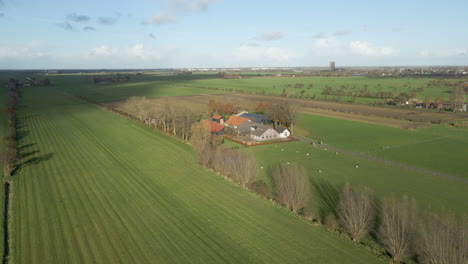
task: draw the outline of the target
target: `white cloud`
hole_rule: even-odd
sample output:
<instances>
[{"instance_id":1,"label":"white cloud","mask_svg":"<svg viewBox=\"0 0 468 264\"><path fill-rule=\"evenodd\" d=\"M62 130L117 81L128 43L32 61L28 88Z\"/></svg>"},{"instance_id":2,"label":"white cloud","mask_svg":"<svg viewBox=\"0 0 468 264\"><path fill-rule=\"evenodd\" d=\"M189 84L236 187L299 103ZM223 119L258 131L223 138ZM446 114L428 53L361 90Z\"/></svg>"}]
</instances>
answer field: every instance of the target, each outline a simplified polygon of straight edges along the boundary
<instances>
[{"instance_id":1,"label":"white cloud","mask_svg":"<svg viewBox=\"0 0 468 264\"><path fill-rule=\"evenodd\" d=\"M395 55L399 52L392 47L388 46L384 46L380 47L370 42L366 41L352 41L340 40L336 38L332 37L326 37L315 38L314 45L315 50L322 54L335 55L350 55L373 56L388 56Z\"/></svg>"},{"instance_id":2,"label":"white cloud","mask_svg":"<svg viewBox=\"0 0 468 264\"><path fill-rule=\"evenodd\" d=\"M391 47L377 47L373 44L369 42L365 41L353 41L349 43L349 45L351 52L359 55L370 56L385 56L394 55L397 53L396 50Z\"/></svg>"},{"instance_id":3,"label":"white cloud","mask_svg":"<svg viewBox=\"0 0 468 264\"><path fill-rule=\"evenodd\" d=\"M160 50L156 49L145 48L143 44L136 44L136 45L129 49L124 52L130 57L135 57L140 59L153 60L157 60L162 58L162 54Z\"/></svg>"},{"instance_id":4,"label":"white cloud","mask_svg":"<svg viewBox=\"0 0 468 264\"><path fill-rule=\"evenodd\" d=\"M24 45L14 46L0 46L0 58L21 58L19 57L28 58L36 58L45 56L48 53L44 51L44 49L42 43L37 41L33 41Z\"/></svg>"},{"instance_id":5,"label":"white cloud","mask_svg":"<svg viewBox=\"0 0 468 264\"><path fill-rule=\"evenodd\" d=\"M273 40L280 40L284 38L284 34L281 32L268 32L261 34L261 35L254 38L256 40L272 41Z\"/></svg>"},{"instance_id":6,"label":"white cloud","mask_svg":"<svg viewBox=\"0 0 468 264\"><path fill-rule=\"evenodd\" d=\"M105 45L98 47L92 49L88 54L89 55L105 56L114 55L118 53L118 49L116 48L111 48Z\"/></svg>"},{"instance_id":7,"label":"white cloud","mask_svg":"<svg viewBox=\"0 0 468 264\"><path fill-rule=\"evenodd\" d=\"M163 13L158 13L152 17L149 21L145 22L145 24L153 24L158 25L174 23L176 22L176 19L173 17L167 14Z\"/></svg>"}]
</instances>

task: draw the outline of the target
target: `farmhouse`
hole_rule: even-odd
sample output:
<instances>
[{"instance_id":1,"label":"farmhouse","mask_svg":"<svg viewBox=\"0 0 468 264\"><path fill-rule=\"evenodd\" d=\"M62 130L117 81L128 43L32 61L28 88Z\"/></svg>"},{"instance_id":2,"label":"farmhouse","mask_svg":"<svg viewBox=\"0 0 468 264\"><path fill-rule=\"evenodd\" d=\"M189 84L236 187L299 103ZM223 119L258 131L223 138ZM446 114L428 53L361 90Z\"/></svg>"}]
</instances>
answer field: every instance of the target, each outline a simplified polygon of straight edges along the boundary
<instances>
[{"instance_id":1,"label":"farmhouse","mask_svg":"<svg viewBox=\"0 0 468 264\"><path fill-rule=\"evenodd\" d=\"M249 120L248 122L244 122L238 126L237 131L239 136L245 136L249 137L254 140L259 141L264 141L277 139L280 137L279 136L278 132L274 129L268 126L254 122L253 122Z\"/></svg>"},{"instance_id":2,"label":"farmhouse","mask_svg":"<svg viewBox=\"0 0 468 264\"><path fill-rule=\"evenodd\" d=\"M210 121L206 120L202 120L201 123L207 127L213 135L214 134L219 135L223 135L225 134L224 127L223 125Z\"/></svg>"},{"instance_id":3,"label":"farmhouse","mask_svg":"<svg viewBox=\"0 0 468 264\"><path fill-rule=\"evenodd\" d=\"M281 138L286 138L291 134L289 130L283 127L278 127L274 130L278 133L280 139Z\"/></svg>"}]
</instances>

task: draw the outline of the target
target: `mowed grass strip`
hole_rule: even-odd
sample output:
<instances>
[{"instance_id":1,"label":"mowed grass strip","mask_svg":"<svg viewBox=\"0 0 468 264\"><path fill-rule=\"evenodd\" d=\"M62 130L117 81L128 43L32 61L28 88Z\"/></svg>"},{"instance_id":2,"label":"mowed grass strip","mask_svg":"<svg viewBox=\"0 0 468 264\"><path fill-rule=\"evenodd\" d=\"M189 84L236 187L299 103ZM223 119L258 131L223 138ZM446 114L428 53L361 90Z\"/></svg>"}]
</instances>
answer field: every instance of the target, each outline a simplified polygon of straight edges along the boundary
<instances>
[{"instance_id":1,"label":"mowed grass strip","mask_svg":"<svg viewBox=\"0 0 468 264\"><path fill-rule=\"evenodd\" d=\"M25 152L40 151L26 158L27 163L19 171L16 177L13 257L16 263L309 263L380 263L382 260L342 239L321 229L310 225L282 209L278 208L199 166L190 147L153 131L90 105L80 104L69 96L58 94L51 87L40 90L23 89L24 103L43 107L26 108L21 110L19 118L24 122L27 134L20 143L28 146ZM70 105L48 107L48 96L56 101L59 97Z\"/></svg>"}]
</instances>

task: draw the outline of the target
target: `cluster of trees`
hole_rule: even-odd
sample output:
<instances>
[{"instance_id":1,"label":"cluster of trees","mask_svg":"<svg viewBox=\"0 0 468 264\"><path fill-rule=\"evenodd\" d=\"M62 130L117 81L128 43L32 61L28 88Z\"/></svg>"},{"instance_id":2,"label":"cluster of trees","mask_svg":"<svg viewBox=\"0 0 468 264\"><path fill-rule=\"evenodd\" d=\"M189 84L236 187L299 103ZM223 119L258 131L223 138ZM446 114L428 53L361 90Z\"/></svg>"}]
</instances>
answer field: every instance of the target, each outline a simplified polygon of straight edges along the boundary
<instances>
[{"instance_id":1,"label":"cluster of trees","mask_svg":"<svg viewBox=\"0 0 468 264\"><path fill-rule=\"evenodd\" d=\"M467 95L467 93L461 85L458 85L453 88L451 93L450 96L450 107L454 113L455 112L460 111L460 110L465 103Z\"/></svg>"},{"instance_id":2,"label":"cluster of trees","mask_svg":"<svg viewBox=\"0 0 468 264\"><path fill-rule=\"evenodd\" d=\"M231 103L222 103L217 101L213 99L210 99L208 103L208 115L210 116L215 113L219 113L220 115L224 115L233 114L237 112L237 107L235 106Z\"/></svg>"},{"instance_id":3,"label":"cluster of trees","mask_svg":"<svg viewBox=\"0 0 468 264\"><path fill-rule=\"evenodd\" d=\"M16 164L19 160L19 154L17 150L17 140L16 117L16 112L18 104L19 96L19 91L18 89L19 83L17 80L11 79L8 85L8 105L6 109L7 117L7 122L8 122L6 135L4 139L5 141L5 150L1 154L1 159L4 165L4 176L9 177L15 168Z\"/></svg>"},{"instance_id":4,"label":"cluster of trees","mask_svg":"<svg viewBox=\"0 0 468 264\"><path fill-rule=\"evenodd\" d=\"M468 263L468 216L458 220L452 215L441 215L434 213L429 213L420 218L415 200L405 196L399 197L392 195L383 199L380 204L380 208L376 208L376 202L373 198L371 190L367 188L355 189L346 184L339 197L339 202L333 215L328 216L326 220L337 219L339 230L345 232L354 241L359 242L371 232L390 256L398 262L413 258L420 263ZM376 213L377 209L380 213L377 220Z\"/></svg>"},{"instance_id":5,"label":"cluster of trees","mask_svg":"<svg viewBox=\"0 0 468 264\"><path fill-rule=\"evenodd\" d=\"M251 152L237 151L220 146L216 136L212 135L208 128L202 123L193 125L191 142L197 154L199 163L205 167L212 169L226 178L231 180L246 188L255 181L256 175L256 163L255 158Z\"/></svg>"},{"instance_id":6,"label":"cluster of trees","mask_svg":"<svg viewBox=\"0 0 468 264\"><path fill-rule=\"evenodd\" d=\"M145 97L130 97L126 102L123 107L137 119L141 122L150 127L156 128L164 132L181 138L187 142L190 138L192 125L197 122L197 118L190 109L179 107L175 107L167 103L161 106L157 106Z\"/></svg>"},{"instance_id":7,"label":"cluster of trees","mask_svg":"<svg viewBox=\"0 0 468 264\"><path fill-rule=\"evenodd\" d=\"M297 119L297 115L299 111L299 105L292 102L286 101L279 101L273 104L269 104L265 106L265 112L268 117L274 122L275 127L282 125L288 128L293 131Z\"/></svg>"}]
</instances>

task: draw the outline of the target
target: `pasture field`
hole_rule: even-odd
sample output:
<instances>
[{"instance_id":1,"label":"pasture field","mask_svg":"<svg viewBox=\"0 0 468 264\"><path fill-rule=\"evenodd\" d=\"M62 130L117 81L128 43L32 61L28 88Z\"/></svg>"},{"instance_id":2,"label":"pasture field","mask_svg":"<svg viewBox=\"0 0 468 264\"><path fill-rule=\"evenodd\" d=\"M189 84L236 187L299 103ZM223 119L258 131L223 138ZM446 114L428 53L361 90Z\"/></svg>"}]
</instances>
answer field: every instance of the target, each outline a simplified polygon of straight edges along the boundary
<instances>
[{"instance_id":1,"label":"pasture field","mask_svg":"<svg viewBox=\"0 0 468 264\"><path fill-rule=\"evenodd\" d=\"M268 173L271 167L279 163L296 162L305 167L310 178L312 195L309 206L318 216L326 216L330 211L330 205L338 202L338 194L345 183L349 183L353 186L368 186L374 191L376 197L382 198L394 193L400 195L407 195L415 198L420 208L441 211L446 211L461 215L467 212L468 208L466 201L468 197L468 184L385 164L353 156L322 149L302 142L296 142L249 147L256 155L258 170L258 177L271 186L271 181ZM228 148L234 145L228 142Z\"/></svg>"},{"instance_id":2,"label":"pasture field","mask_svg":"<svg viewBox=\"0 0 468 264\"><path fill-rule=\"evenodd\" d=\"M270 95L281 95L284 89L288 90L290 96L300 96L301 90L305 90L304 97L310 98L314 96L318 99L322 99L325 96L321 94L325 86L329 86L336 90L345 85L349 87L347 91L353 92L365 87L367 84L367 89L372 92L392 92L395 96L401 92L410 94L418 88L423 88L423 91L416 91L418 98L423 100L427 95L433 100L439 96L448 101L451 88L446 86L440 87L428 86L428 82L436 79L430 78L383 78L361 77L298 77L294 78L290 77L254 77L245 79L218 79L220 78L192 80L188 85L192 87L201 87L225 89L239 90ZM356 103L371 103L377 101L381 101L381 99L360 97L356 98ZM342 96L340 101L345 102L349 101L352 97ZM294 85L300 83L304 84L304 88L294 88ZM327 99L331 99L335 96L328 95ZM288 88L288 85L293 86Z\"/></svg>"},{"instance_id":3,"label":"pasture field","mask_svg":"<svg viewBox=\"0 0 468 264\"><path fill-rule=\"evenodd\" d=\"M406 130L332 118L304 114L299 117L297 133L315 140L321 141L325 144L350 151L356 152L381 158L461 178L468 179L468 129L440 125L412 130Z\"/></svg>"},{"instance_id":4,"label":"pasture field","mask_svg":"<svg viewBox=\"0 0 468 264\"><path fill-rule=\"evenodd\" d=\"M1 111L0 112L0 151L2 151L4 147L5 143L4 138L6 132L7 124L7 119L5 109L7 105L7 87L0 87L0 107ZM0 244L0 253L3 257L4 249L4 217L3 213L5 208L4 209L5 198L4 193L5 195L4 187L3 166L3 162L0 162L0 171L2 179L1 189L0 194L0 208L2 215L0 221L0 237L1 235Z\"/></svg>"},{"instance_id":5,"label":"pasture field","mask_svg":"<svg viewBox=\"0 0 468 264\"><path fill-rule=\"evenodd\" d=\"M22 104L26 106L19 111L19 118L23 125L20 146L26 157L15 177L12 256L14 263L307 263L384 263L381 259L347 241L310 224L280 208L229 182L198 165L191 147L135 123L78 100L53 87L22 88Z\"/></svg>"},{"instance_id":6,"label":"pasture field","mask_svg":"<svg viewBox=\"0 0 468 264\"><path fill-rule=\"evenodd\" d=\"M138 76L130 74L131 82L115 83L94 84L93 79L94 75L86 75L64 75L50 76L53 84L58 86L63 90L75 95L82 96L96 102L103 102L124 100L132 96L161 97L207 94L225 93L227 92L185 86L184 83L190 81L189 76L172 76L144 75ZM212 78L212 75L204 76L206 75L195 76L191 79L204 78ZM112 75L102 75L105 76L112 77Z\"/></svg>"},{"instance_id":7,"label":"pasture field","mask_svg":"<svg viewBox=\"0 0 468 264\"><path fill-rule=\"evenodd\" d=\"M401 92L411 94L414 90L420 100L428 96L433 100L440 95L445 101L449 99L451 87L445 86L431 86L427 84L437 78L390 78L356 77L260 77L256 76L244 79L221 79L215 74L172 75L157 73L148 73L138 76L133 73L122 73L131 77L131 82L123 83L93 84L93 78L97 76L110 77L117 76L110 74L65 74L45 76L33 76L39 79L50 78L53 82L65 87L71 93L76 95L85 96L94 101L102 102L117 101L125 99L131 96L144 96L151 97L211 94L241 91L258 94L273 95L280 95L285 88L291 97L301 97L301 91L304 90L303 97L308 98L325 99L321 93L326 86L336 90L344 86L348 87L346 91L355 92L366 87L371 92L391 92L395 96ZM356 102L365 104L383 100L376 98L355 97ZM352 98L348 96L341 96L340 102L349 102ZM304 84L304 88L293 88L297 83ZM467 79L452 79L449 81L454 82ZM329 100L336 96L329 95L325 98Z\"/></svg>"}]
</instances>

